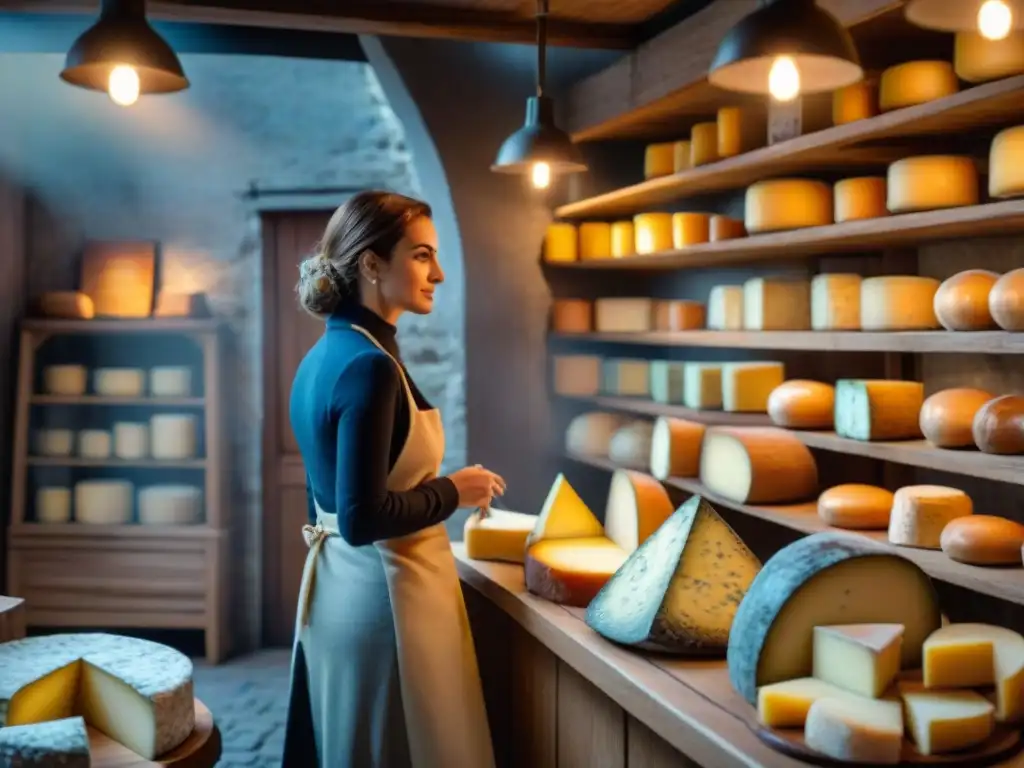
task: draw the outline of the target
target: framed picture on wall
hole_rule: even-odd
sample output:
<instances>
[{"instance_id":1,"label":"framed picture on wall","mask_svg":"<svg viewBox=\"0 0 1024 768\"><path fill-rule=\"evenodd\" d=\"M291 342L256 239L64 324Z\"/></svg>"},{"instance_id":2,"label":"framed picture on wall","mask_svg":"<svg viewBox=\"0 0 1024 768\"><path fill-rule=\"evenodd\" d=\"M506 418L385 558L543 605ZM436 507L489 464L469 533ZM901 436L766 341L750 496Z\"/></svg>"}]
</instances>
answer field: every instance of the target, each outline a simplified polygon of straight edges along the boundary
<instances>
[{"instance_id":1,"label":"framed picture on wall","mask_svg":"<svg viewBox=\"0 0 1024 768\"><path fill-rule=\"evenodd\" d=\"M88 241L85 246L81 257L80 284L79 290L93 300L96 318L143 318L152 316L157 281L159 244L155 241Z\"/></svg>"}]
</instances>

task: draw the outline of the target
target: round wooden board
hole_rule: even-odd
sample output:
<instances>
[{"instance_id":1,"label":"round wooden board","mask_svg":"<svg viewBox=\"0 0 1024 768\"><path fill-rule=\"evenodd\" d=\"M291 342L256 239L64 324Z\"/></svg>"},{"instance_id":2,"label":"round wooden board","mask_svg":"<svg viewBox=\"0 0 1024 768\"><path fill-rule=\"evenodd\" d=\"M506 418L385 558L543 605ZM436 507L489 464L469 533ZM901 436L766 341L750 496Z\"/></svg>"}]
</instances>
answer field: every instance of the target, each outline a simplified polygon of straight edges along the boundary
<instances>
[{"instance_id":1,"label":"round wooden board","mask_svg":"<svg viewBox=\"0 0 1024 768\"><path fill-rule=\"evenodd\" d=\"M954 753L926 756L919 753L909 738L904 740L902 759L899 765L929 766L968 766L972 768L982 768L999 763L1017 754L1024 744L1020 730L1005 726L997 726L996 730L986 742L970 750ZM802 761L819 766L851 768L878 768L870 765L844 761L831 758L807 747L804 741L802 729L774 729L761 727L754 730L760 739L775 750Z\"/></svg>"},{"instance_id":2,"label":"round wooden board","mask_svg":"<svg viewBox=\"0 0 1024 768\"><path fill-rule=\"evenodd\" d=\"M199 699L194 699L195 711L195 727L189 738L178 747L155 761L147 760L93 728L88 728L90 742L91 762L94 768L212 768L221 757L221 738L210 711Z\"/></svg>"}]
</instances>

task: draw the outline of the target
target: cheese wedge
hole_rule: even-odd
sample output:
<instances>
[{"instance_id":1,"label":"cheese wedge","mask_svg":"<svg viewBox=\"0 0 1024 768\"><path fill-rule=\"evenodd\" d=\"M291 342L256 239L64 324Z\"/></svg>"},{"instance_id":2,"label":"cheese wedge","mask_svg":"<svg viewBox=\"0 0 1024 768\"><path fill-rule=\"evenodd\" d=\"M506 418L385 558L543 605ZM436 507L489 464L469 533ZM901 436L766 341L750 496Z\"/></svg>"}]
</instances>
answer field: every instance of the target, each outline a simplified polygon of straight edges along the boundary
<instances>
[{"instance_id":1,"label":"cheese wedge","mask_svg":"<svg viewBox=\"0 0 1024 768\"><path fill-rule=\"evenodd\" d=\"M856 694L870 698L878 698L892 684L900 670L900 665L904 627L899 624L852 624L848 625L815 626L813 638L813 676Z\"/></svg>"},{"instance_id":2,"label":"cheese wedge","mask_svg":"<svg viewBox=\"0 0 1024 768\"><path fill-rule=\"evenodd\" d=\"M918 681L900 683L900 694L906 714L906 725L918 751L923 755L937 755L968 749L985 741L992 735L995 725L993 704L975 691L943 691L927 690Z\"/></svg>"},{"instance_id":3,"label":"cheese wedge","mask_svg":"<svg viewBox=\"0 0 1024 768\"><path fill-rule=\"evenodd\" d=\"M811 705L820 698L846 698L855 695L824 681L813 677L802 677L761 686L757 690L757 703L758 719L761 724L773 728L803 728Z\"/></svg>"},{"instance_id":4,"label":"cheese wedge","mask_svg":"<svg viewBox=\"0 0 1024 768\"><path fill-rule=\"evenodd\" d=\"M467 557L478 560L523 563L526 541L537 520L535 516L507 510L491 509L485 517L478 511L468 517L464 526L463 537Z\"/></svg>"},{"instance_id":5,"label":"cheese wedge","mask_svg":"<svg viewBox=\"0 0 1024 768\"><path fill-rule=\"evenodd\" d=\"M804 741L809 748L836 760L858 764L898 764L901 758L904 730L903 716L899 701L880 700L863 698L822 698L812 704L808 713L804 731Z\"/></svg>"},{"instance_id":6,"label":"cheese wedge","mask_svg":"<svg viewBox=\"0 0 1024 768\"><path fill-rule=\"evenodd\" d=\"M560 472L556 477L534 526L527 539L526 546L529 547L543 540L566 539L585 539L605 536L603 526L567 480Z\"/></svg>"}]
</instances>

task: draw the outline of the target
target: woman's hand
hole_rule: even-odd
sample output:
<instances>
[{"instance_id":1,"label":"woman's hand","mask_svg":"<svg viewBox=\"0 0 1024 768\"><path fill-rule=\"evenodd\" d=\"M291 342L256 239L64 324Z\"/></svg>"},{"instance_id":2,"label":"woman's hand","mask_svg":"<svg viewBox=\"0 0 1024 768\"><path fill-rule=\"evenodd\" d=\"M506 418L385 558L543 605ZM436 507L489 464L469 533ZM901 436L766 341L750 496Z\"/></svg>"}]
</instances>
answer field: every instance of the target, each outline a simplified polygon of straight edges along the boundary
<instances>
[{"instance_id":1,"label":"woman's hand","mask_svg":"<svg viewBox=\"0 0 1024 768\"><path fill-rule=\"evenodd\" d=\"M506 487L505 480L495 473L483 468L479 465L461 469L448 476L455 485L459 495L459 505L465 507L479 507L484 510L488 509L494 496L499 496L505 493Z\"/></svg>"}]
</instances>

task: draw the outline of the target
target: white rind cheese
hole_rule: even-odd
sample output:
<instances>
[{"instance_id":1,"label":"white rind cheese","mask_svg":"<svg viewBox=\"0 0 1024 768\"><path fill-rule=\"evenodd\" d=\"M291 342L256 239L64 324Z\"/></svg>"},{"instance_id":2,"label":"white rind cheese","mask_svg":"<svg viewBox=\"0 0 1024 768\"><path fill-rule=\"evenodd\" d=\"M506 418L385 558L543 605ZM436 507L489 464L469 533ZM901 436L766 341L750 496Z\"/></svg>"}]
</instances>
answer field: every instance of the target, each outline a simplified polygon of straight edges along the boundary
<instances>
[{"instance_id":1,"label":"white rind cheese","mask_svg":"<svg viewBox=\"0 0 1024 768\"><path fill-rule=\"evenodd\" d=\"M77 716L43 723L0 728L0 766L12 768L90 768L91 764L88 733L83 719Z\"/></svg>"},{"instance_id":2,"label":"white rind cheese","mask_svg":"<svg viewBox=\"0 0 1024 768\"><path fill-rule=\"evenodd\" d=\"M895 491L888 532L889 542L896 545L939 550L941 546L941 534L946 525L955 519L973 514L973 504L971 498L961 490L937 485L916 485L903 487Z\"/></svg>"},{"instance_id":3,"label":"white rind cheese","mask_svg":"<svg viewBox=\"0 0 1024 768\"><path fill-rule=\"evenodd\" d=\"M609 440L608 458L617 465L634 469L646 469L649 464L653 426L652 422L644 420L635 420L616 431Z\"/></svg>"},{"instance_id":4,"label":"white rind cheese","mask_svg":"<svg viewBox=\"0 0 1024 768\"><path fill-rule=\"evenodd\" d=\"M155 485L140 489L138 496L139 523L146 525L187 525L199 523L202 517L202 491L199 487L186 485Z\"/></svg>"}]
</instances>

